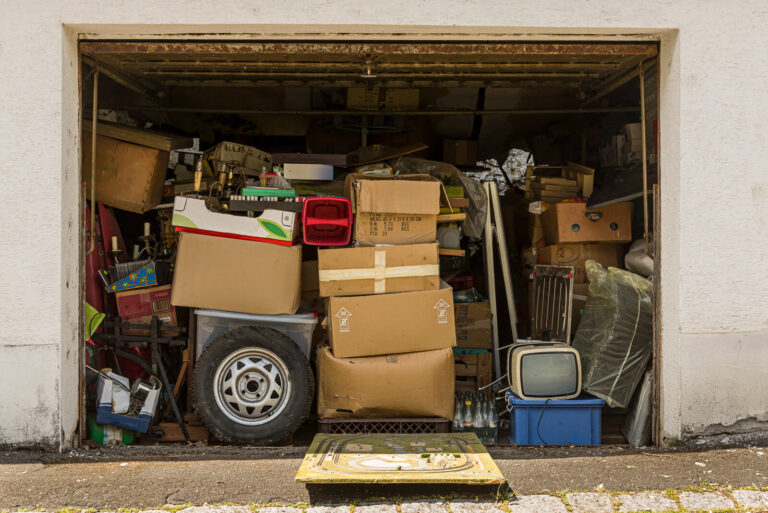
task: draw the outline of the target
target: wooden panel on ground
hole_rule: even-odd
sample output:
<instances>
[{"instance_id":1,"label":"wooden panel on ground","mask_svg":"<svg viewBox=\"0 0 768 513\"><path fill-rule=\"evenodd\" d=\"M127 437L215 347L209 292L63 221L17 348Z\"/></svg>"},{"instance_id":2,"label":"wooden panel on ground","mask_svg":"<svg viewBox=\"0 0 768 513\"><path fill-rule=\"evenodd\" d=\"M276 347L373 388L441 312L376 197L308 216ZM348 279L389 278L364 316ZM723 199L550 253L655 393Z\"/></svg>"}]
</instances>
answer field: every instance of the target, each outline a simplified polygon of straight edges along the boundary
<instances>
[{"instance_id":1,"label":"wooden panel on ground","mask_svg":"<svg viewBox=\"0 0 768 513\"><path fill-rule=\"evenodd\" d=\"M421 435L332 435L320 434L316 435L304 458L296 476L297 482L324 484L359 483L398 484L434 483L480 485L505 483L505 478L474 433L446 433Z\"/></svg>"},{"instance_id":2,"label":"wooden panel on ground","mask_svg":"<svg viewBox=\"0 0 768 513\"><path fill-rule=\"evenodd\" d=\"M185 440L184 435L180 427L177 423L165 422L158 424L158 428L163 431L163 436L158 440L161 442L184 442ZM186 425L190 437L188 441L209 441L209 434L207 429L203 426Z\"/></svg>"}]
</instances>

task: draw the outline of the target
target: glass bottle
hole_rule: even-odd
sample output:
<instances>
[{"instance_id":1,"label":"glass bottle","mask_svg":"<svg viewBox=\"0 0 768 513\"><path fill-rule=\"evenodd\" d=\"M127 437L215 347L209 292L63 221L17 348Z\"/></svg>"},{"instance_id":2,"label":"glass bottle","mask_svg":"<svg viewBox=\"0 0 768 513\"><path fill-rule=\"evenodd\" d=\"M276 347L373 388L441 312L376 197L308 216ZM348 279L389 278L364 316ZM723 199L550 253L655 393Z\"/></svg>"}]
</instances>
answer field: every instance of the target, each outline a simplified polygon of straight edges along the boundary
<instances>
[{"instance_id":1,"label":"glass bottle","mask_svg":"<svg viewBox=\"0 0 768 513\"><path fill-rule=\"evenodd\" d=\"M490 406L489 411L490 412L489 419L489 437L490 443L497 444L498 442L499 420L498 413L496 409L495 404L492 399L489 405Z\"/></svg>"},{"instance_id":2,"label":"glass bottle","mask_svg":"<svg viewBox=\"0 0 768 513\"><path fill-rule=\"evenodd\" d=\"M473 426L473 430L477 437L482 441L484 437L484 433L485 429L483 411L483 404L479 399L474 410L472 422Z\"/></svg>"},{"instance_id":3,"label":"glass bottle","mask_svg":"<svg viewBox=\"0 0 768 513\"><path fill-rule=\"evenodd\" d=\"M463 425L462 432L472 432L472 422L473 418L472 413L472 403L470 400L466 400L464 404L464 409L462 417Z\"/></svg>"},{"instance_id":4,"label":"glass bottle","mask_svg":"<svg viewBox=\"0 0 768 513\"><path fill-rule=\"evenodd\" d=\"M457 396L455 403L455 408L452 426L453 433L461 432L463 429L463 423L461 403L460 404L459 399Z\"/></svg>"}]
</instances>

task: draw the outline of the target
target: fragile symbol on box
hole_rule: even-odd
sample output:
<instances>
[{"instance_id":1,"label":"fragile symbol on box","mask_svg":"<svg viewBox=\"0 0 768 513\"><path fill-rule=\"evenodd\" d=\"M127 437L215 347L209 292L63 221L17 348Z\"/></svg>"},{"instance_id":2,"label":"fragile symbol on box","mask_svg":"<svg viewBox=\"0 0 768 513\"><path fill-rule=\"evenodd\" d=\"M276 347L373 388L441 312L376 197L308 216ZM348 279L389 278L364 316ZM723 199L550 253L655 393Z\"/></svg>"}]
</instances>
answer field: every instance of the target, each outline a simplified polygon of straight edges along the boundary
<instances>
[{"instance_id":1,"label":"fragile symbol on box","mask_svg":"<svg viewBox=\"0 0 768 513\"><path fill-rule=\"evenodd\" d=\"M334 316L338 319L339 327L339 333L345 333L350 331L350 320L351 314L346 308L342 307Z\"/></svg>"},{"instance_id":2,"label":"fragile symbol on box","mask_svg":"<svg viewBox=\"0 0 768 513\"><path fill-rule=\"evenodd\" d=\"M448 320L448 309L451 308L451 305L443 299L441 298L436 304L433 308L437 310L438 312L437 320L438 324L447 324Z\"/></svg>"}]
</instances>

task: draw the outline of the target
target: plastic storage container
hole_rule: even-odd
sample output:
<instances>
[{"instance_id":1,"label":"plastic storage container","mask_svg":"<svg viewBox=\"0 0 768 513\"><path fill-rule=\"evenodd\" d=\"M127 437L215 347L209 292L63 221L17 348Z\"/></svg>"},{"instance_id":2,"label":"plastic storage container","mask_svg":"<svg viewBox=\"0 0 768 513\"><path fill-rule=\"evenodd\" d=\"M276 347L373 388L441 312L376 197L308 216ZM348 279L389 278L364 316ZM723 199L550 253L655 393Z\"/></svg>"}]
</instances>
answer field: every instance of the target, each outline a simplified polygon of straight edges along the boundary
<instances>
[{"instance_id":1,"label":"plastic storage container","mask_svg":"<svg viewBox=\"0 0 768 513\"><path fill-rule=\"evenodd\" d=\"M510 413L510 443L518 445L601 445L601 410L605 403L602 399L587 397L568 400L523 400L507 390L506 399Z\"/></svg>"},{"instance_id":2,"label":"plastic storage container","mask_svg":"<svg viewBox=\"0 0 768 513\"><path fill-rule=\"evenodd\" d=\"M350 201L346 198L328 197L311 197L304 200L303 217L302 221L303 227L303 239L305 244L323 246L343 246L349 244L351 236L352 224L352 210Z\"/></svg>"},{"instance_id":3,"label":"plastic storage container","mask_svg":"<svg viewBox=\"0 0 768 513\"><path fill-rule=\"evenodd\" d=\"M247 326L259 326L271 328L285 334L295 342L309 359L313 332L318 321L314 314L278 315L256 315L225 311L204 309L198 309L194 312L197 317L196 325L197 331L197 339L196 354L198 358L207 345L215 339L230 329Z\"/></svg>"}]
</instances>

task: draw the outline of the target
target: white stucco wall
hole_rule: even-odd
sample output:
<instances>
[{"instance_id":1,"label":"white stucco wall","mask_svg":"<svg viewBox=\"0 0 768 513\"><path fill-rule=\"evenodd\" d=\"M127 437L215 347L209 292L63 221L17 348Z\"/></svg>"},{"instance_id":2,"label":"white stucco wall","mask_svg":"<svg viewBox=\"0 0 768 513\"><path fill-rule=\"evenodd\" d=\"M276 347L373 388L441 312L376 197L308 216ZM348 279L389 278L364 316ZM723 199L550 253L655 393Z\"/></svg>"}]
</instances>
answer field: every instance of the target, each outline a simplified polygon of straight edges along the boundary
<instances>
[{"instance_id":1,"label":"white stucco wall","mask_svg":"<svg viewBox=\"0 0 768 513\"><path fill-rule=\"evenodd\" d=\"M381 34L387 37L473 38L492 39L662 39L661 72L660 158L662 173L662 322L663 424L666 437L752 426L751 421L768 421L768 387L764 387L768 362L768 295L760 273L768 259L768 175L764 172L768 156L768 103L765 84L768 80L768 8L763 1L669 1L567 0L529 2L502 0L442 0L370 2L347 0L222 1L190 0L94 2L41 0L27 3L5 3L0 24L0 60L4 76L0 84L0 150L4 191L0 242L0 444L42 444L67 446L73 436L77 411L78 233L78 106L76 38L79 32L109 38L162 37L173 32L184 37L278 37Z\"/></svg>"}]
</instances>

